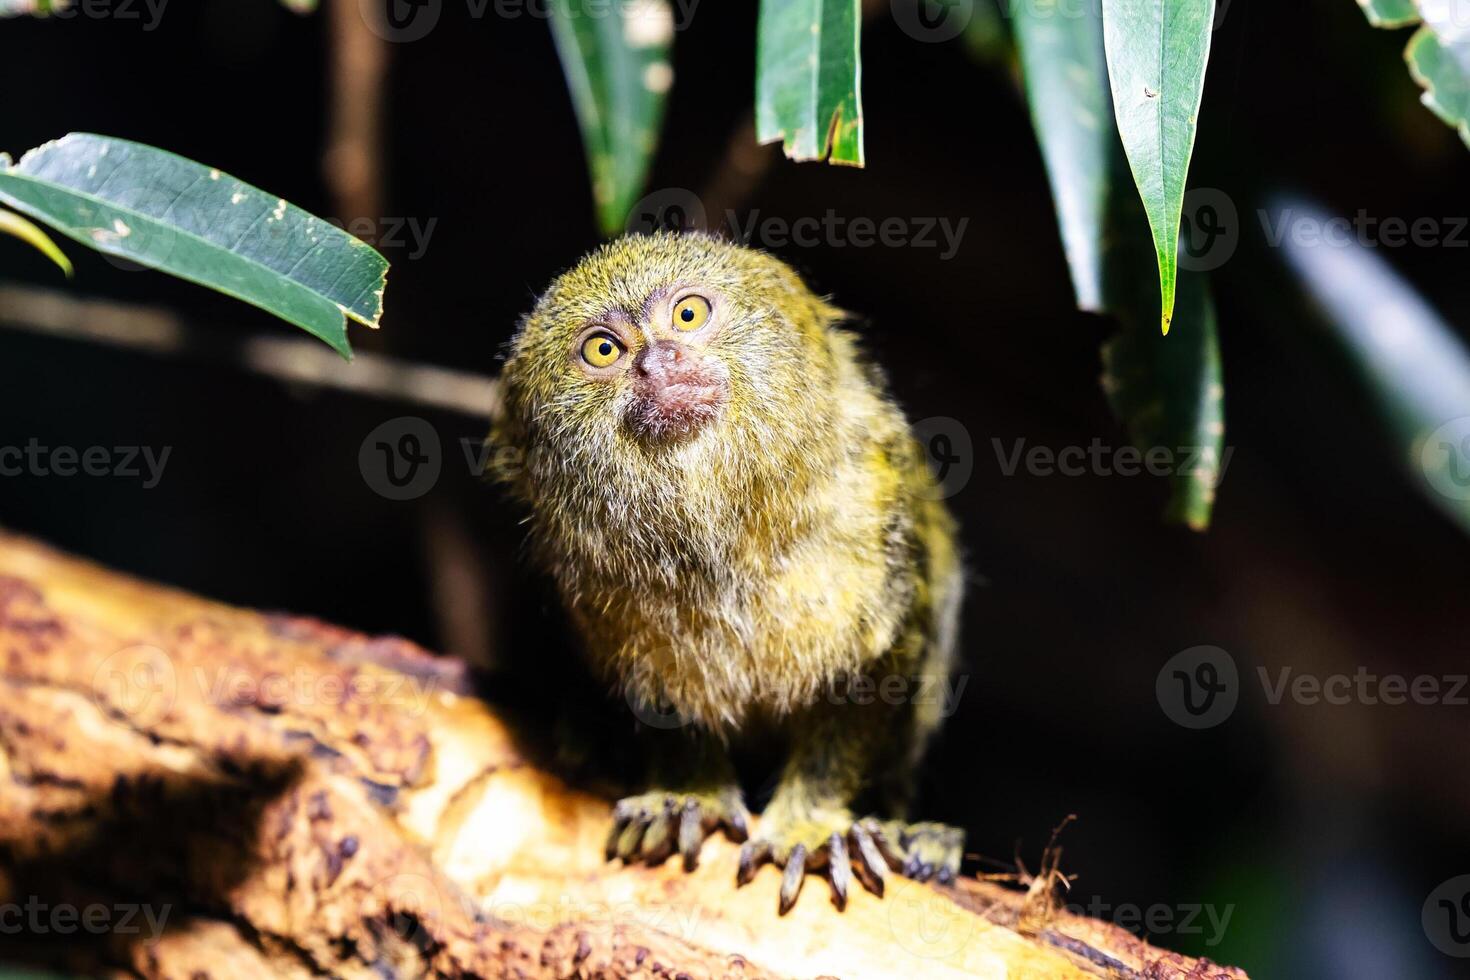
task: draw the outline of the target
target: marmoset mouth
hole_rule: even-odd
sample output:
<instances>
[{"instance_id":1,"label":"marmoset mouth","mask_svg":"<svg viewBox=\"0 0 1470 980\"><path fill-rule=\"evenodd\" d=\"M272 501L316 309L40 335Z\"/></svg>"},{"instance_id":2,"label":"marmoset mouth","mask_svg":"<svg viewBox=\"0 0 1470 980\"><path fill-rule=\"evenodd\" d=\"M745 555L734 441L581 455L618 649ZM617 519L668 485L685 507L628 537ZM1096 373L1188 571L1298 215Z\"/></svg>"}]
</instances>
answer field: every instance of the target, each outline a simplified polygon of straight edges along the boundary
<instances>
[{"instance_id":1,"label":"marmoset mouth","mask_svg":"<svg viewBox=\"0 0 1470 980\"><path fill-rule=\"evenodd\" d=\"M638 435L652 439L677 439L691 436L717 416L728 396L728 371L716 360L678 343L663 341L651 345L639 353L632 367L631 376L635 397L626 414L627 423Z\"/></svg>"},{"instance_id":2,"label":"marmoset mouth","mask_svg":"<svg viewBox=\"0 0 1470 980\"><path fill-rule=\"evenodd\" d=\"M717 416L726 399L726 390L724 384L706 384L672 383L640 393L631 405L625 417L631 428L640 435L652 439L676 439L691 436Z\"/></svg>"}]
</instances>

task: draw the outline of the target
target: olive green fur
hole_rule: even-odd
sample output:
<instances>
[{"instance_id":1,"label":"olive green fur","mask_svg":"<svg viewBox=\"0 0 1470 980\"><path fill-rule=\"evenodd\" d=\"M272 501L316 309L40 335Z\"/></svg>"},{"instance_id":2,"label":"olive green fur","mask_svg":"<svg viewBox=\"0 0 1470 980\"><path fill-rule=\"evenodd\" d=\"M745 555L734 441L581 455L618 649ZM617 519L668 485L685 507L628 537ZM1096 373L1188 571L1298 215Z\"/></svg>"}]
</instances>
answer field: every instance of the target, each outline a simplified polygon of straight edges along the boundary
<instances>
[{"instance_id":1,"label":"olive green fur","mask_svg":"<svg viewBox=\"0 0 1470 980\"><path fill-rule=\"evenodd\" d=\"M885 795L884 814L898 817L923 745L940 720L938 706L842 698L842 680L857 676L937 679L952 670L962 578L953 522L881 372L865 358L841 311L809 290L792 269L771 256L704 235L631 236L604 245L554 282L519 326L502 374L502 403L491 433L493 473L527 509L532 552L554 580L594 666L635 705L671 707L717 748L757 725L775 724L788 735L792 751L755 843L783 858L802 843L809 863L819 867L830 834L847 835L859 795L870 789ZM622 421L632 393L623 379L589 378L574 362L582 330L614 307L639 323L651 293L672 285L697 287L722 296L724 324L704 350L729 370L729 394L719 416L687 440L650 445ZM709 806L708 828L730 820L727 765L701 750L698 762L658 787L676 795L686 787ZM670 817L653 834L658 851L666 854L673 831ZM612 849L638 854L631 835Z\"/></svg>"}]
</instances>

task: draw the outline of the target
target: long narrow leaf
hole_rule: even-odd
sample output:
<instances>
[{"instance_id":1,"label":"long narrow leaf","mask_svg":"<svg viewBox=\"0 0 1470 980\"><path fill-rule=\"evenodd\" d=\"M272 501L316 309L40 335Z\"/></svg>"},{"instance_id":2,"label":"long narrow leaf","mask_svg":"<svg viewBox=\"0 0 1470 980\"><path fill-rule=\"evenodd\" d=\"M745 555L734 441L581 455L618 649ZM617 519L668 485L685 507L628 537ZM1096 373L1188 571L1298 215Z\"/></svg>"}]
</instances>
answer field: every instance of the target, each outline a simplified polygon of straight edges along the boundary
<instances>
[{"instance_id":1,"label":"long narrow leaf","mask_svg":"<svg viewBox=\"0 0 1470 980\"><path fill-rule=\"evenodd\" d=\"M1171 475L1165 518L1201 530L1208 526L1224 459L1223 383L1214 309L1204 275L1186 272L1179 278L1175 336L1166 340L1154 326L1161 321L1157 266L1149 222L1127 169L1108 99L1103 24L1095 11L1065 13L1064 4L1034 0L1013 7L1025 90L1048 173L1079 305L1115 316L1121 329L1103 348L1103 385L1112 409L1140 450L1165 449L1179 466Z\"/></svg>"},{"instance_id":2,"label":"long narrow leaf","mask_svg":"<svg viewBox=\"0 0 1470 980\"><path fill-rule=\"evenodd\" d=\"M1102 0L1104 31L1111 90L1118 129L1147 214L1156 249L1162 302L1161 328L1166 335L1172 322L1176 288L1178 238L1186 180L1193 151L1215 12L1215 0Z\"/></svg>"},{"instance_id":3,"label":"long narrow leaf","mask_svg":"<svg viewBox=\"0 0 1470 980\"><path fill-rule=\"evenodd\" d=\"M1186 271L1180 275L1176 313L1182 331L1166 341L1153 327L1157 296L1137 296L1132 302L1118 301L1115 311L1124 328L1103 347L1103 386L1115 414L1127 423L1133 443L1146 454L1156 449L1167 451L1176 468L1169 475L1171 490L1164 518L1201 531L1208 528L1217 491L1226 463L1224 441L1224 388L1213 301L1205 274Z\"/></svg>"},{"instance_id":4,"label":"long narrow leaf","mask_svg":"<svg viewBox=\"0 0 1470 980\"><path fill-rule=\"evenodd\" d=\"M377 327L388 262L370 246L321 219L228 175L153 147L92 134L72 134L30 151L17 164L0 155L0 201L96 250L163 271L251 303L318 336L345 357L350 357L345 319Z\"/></svg>"},{"instance_id":5,"label":"long narrow leaf","mask_svg":"<svg viewBox=\"0 0 1470 980\"><path fill-rule=\"evenodd\" d=\"M646 181L656 144L667 92L673 82L669 56L673 32L673 15L665 0L646 0L610 4L596 0L555 0L551 5L553 35L579 122L591 176L599 226L606 236L621 230Z\"/></svg>"},{"instance_id":6,"label":"long narrow leaf","mask_svg":"<svg viewBox=\"0 0 1470 980\"><path fill-rule=\"evenodd\" d=\"M1340 244L1302 242L1288 234L1282 240L1283 255L1366 380L1399 443L1401 458L1427 498L1470 533L1470 355L1453 330L1377 252L1349 239ZM1304 201L1284 201L1273 208L1275 224L1294 216L1324 227L1328 216Z\"/></svg>"},{"instance_id":7,"label":"long narrow leaf","mask_svg":"<svg viewBox=\"0 0 1470 980\"><path fill-rule=\"evenodd\" d=\"M1103 311L1102 239L1117 136L1111 121L1111 106L1101 81L1106 77L1101 24L1096 16L1063 16L1057 0L1032 0L1014 7L1014 33L1023 72L1025 93L1049 177L1062 238L1079 308L1094 312Z\"/></svg>"},{"instance_id":8,"label":"long narrow leaf","mask_svg":"<svg viewBox=\"0 0 1470 980\"><path fill-rule=\"evenodd\" d=\"M782 141L785 154L793 160L821 160L859 166L864 164L863 125L860 91L861 66L859 48L861 0L761 0L757 41L756 102L757 139L763 143Z\"/></svg>"},{"instance_id":9,"label":"long narrow leaf","mask_svg":"<svg viewBox=\"0 0 1470 980\"><path fill-rule=\"evenodd\" d=\"M73 274L73 268L68 258L43 230L30 221L11 211L0 210L0 234L5 234L21 240L38 250L60 268L69 279Z\"/></svg>"}]
</instances>

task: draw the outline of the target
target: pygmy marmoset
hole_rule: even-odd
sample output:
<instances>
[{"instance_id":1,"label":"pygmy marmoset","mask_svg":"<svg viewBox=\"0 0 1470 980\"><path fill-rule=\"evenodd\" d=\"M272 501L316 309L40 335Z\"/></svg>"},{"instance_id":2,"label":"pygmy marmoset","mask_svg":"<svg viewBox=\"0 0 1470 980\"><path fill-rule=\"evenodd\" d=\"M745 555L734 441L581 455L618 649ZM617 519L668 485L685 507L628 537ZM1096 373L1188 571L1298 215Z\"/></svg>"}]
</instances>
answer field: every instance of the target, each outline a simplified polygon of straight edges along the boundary
<instances>
[{"instance_id":1,"label":"pygmy marmoset","mask_svg":"<svg viewBox=\"0 0 1470 980\"><path fill-rule=\"evenodd\" d=\"M963 833L945 825L903 821L912 775L940 708L914 699L850 696L891 678L934 680L950 671L962 579L953 525L917 445L879 370L864 359L839 310L809 290L790 267L769 255L703 235L630 236L604 245L554 282L519 327L503 369L502 407L492 432L498 476L529 509L532 552L551 573L592 661L635 706L669 705L687 724L652 741L651 790L617 803L608 856L660 862L679 849L691 869L705 837L718 828L743 843L737 880L743 885L767 859L782 867L781 912L790 909L807 871L825 870L839 907L845 903L853 869L869 889L881 894L887 865L912 877L951 880L959 869ZM779 730L790 753L754 838L747 839L747 811L727 750L732 741L756 728Z\"/></svg>"}]
</instances>

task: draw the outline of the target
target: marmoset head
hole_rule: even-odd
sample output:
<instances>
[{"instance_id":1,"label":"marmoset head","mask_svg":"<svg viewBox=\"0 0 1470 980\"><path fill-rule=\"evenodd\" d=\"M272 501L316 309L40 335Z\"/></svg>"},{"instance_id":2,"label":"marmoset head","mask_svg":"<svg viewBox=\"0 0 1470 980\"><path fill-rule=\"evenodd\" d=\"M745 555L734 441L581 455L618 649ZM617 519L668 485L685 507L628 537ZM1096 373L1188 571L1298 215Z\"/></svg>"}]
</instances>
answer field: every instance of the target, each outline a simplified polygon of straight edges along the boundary
<instances>
[{"instance_id":1,"label":"marmoset head","mask_svg":"<svg viewBox=\"0 0 1470 980\"><path fill-rule=\"evenodd\" d=\"M827 331L841 314L809 290L789 267L771 256L703 235L630 236L604 245L553 283L522 323L503 372L504 413L494 432L495 441L525 450L528 464L557 462L558 480L580 477L625 478L635 469L739 468L752 454L776 461L820 436L836 374Z\"/></svg>"}]
</instances>

